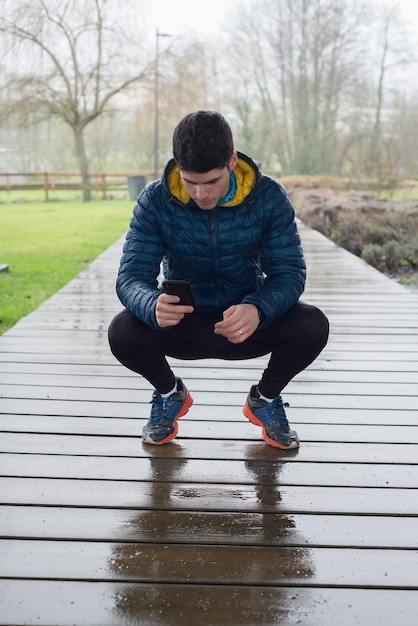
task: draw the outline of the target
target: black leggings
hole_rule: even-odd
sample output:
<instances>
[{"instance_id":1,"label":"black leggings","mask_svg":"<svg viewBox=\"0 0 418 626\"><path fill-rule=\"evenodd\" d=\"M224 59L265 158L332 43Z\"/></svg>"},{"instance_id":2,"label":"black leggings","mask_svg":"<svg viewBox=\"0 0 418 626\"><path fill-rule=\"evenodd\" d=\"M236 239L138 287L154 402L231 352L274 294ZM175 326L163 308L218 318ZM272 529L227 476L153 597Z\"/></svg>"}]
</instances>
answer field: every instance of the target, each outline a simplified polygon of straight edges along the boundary
<instances>
[{"instance_id":1,"label":"black leggings","mask_svg":"<svg viewBox=\"0 0 418 626\"><path fill-rule=\"evenodd\" d=\"M305 303L299 302L282 317L271 324L268 328L256 330L254 334L242 343L234 345L221 335L216 335L213 331L215 320L195 314L187 314L177 326L164 329L154 329L135 317L125 309L115 317L109 326L109 342L113 354L123 365L143 376L161 393L168 393L175 385L175 376L165 356L190 360L194 359L215 358L230 360L246 360L271 353L268 365L259 382L260 394L270 398L276 397L294 376L313 362L327 343L329 329L328 320L318 308Z\"/></svg>"}]
</instances>

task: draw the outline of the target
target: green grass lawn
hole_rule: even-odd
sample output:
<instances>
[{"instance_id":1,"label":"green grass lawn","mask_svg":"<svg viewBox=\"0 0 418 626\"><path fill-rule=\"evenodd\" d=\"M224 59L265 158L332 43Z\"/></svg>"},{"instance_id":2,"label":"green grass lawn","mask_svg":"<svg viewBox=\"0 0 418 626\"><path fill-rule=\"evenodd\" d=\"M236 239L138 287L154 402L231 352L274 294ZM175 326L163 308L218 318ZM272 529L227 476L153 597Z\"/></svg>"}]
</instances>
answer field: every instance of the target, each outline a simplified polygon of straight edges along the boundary
<instances>
[{"instance_id":1,"label":"green grass lawn","mask_svg":"<svg viewBox=\"0 0 418 626\"><path fill-rule=\"evenodd\" d=\"M414 187L398 188L391 190L379 191L376 195L380 198L385 198L391 200L396 200L411 199L418 198L418 185Z\"/></svg>"},{"instance_id":2,"label":"green grass lawn","mask_svg":"<svg viewBox=\"0 0 418 626\"><path fill-rule=\"evenodd\" d=\"M9 264L9 272L0 272L0 335L24 316L28 314L72 279L89 263L127 231L134 202L125 199L84 203L80 201L42 203L44 202L0 204L0 264Z\"/></svg>"}]
</instances>

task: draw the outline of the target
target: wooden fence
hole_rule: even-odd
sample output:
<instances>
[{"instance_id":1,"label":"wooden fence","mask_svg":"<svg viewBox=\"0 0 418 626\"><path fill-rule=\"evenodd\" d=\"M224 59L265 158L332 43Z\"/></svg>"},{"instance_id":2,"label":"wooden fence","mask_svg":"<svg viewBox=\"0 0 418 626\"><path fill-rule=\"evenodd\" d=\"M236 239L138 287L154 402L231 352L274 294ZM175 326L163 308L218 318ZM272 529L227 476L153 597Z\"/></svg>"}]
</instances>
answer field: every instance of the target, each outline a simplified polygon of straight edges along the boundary
<instances>
[{"instance_id":1,"label":"wooden fence","mask_svg":"<svg viewBox=\"0 0 418 626\"><path fill-rule=\"evenodd\" d=\"M51 193L56 190L82 190L82 180L79 172L5 173L0 172L0 192L6 192L7 196L13 192L21 190L43 190L45 202L49 202ZM373 181L352 181L320 176L287 176L280 179L287 189L296 186L310 188L325 186L337 189L351 190L350 189L373 191L378 191L396 188L398 186L405 186L404 182L399 180ZM127 181L132 177L142 177L147 182L153 179L154 170L144 170L117 172L90 172L90 182L92 191L96 192L101 199L106 199L114 197L119 193L130 191L130 197L134 200L130 183L134 181ZM269 173L274 177L275 173Z\"/></svg>"},{"instance_id":2,"label":"wooden fence","mask_svg":"<svg viewBox=\"0 0 418 626\"><path fill-rule=\"evenodd\" d=\"M44 190L44 201L50 200L50 192L56 190L82 190L82 182L80 173L76 172L57 172L27 173L0 173L0 191L4 191L8 194L20 190ZM128 187L128 177L145 176L147 179L154 174L152 170L142 170L133 172L90 172L90 179L91 188L100 194L103 199L107 198L110 190L126 190Z\"/></svg>"}]
</instances>

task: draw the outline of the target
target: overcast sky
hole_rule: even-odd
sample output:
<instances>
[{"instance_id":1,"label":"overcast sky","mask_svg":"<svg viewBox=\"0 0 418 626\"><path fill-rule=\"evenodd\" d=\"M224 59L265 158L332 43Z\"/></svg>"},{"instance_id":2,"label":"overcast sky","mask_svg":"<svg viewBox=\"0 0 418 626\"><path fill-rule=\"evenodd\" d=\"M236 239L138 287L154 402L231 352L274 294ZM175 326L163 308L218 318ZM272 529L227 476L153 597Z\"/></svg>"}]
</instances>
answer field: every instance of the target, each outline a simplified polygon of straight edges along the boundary
<instances>
[{"instance_id":1,"label":"overcast sky","mask_svg":"<svg viewBox=\"0 0 418 626\"><path fill-rule=\"evenodd\" d=\"M228 1L222 0L152 0L151 5L152 16L151 21L154 25L161 32L165 31L174 35L178 35L191 30L205 33L209 31L215 32L224 21L228 10Z\"/></svg>"},{"instance_id":2,"label":"overcast sky","mask_svg":"<svg viewBox=\"0 0 418 626\"><path fill-rule=\"evenodd\" d=\"M162 32L166 32L175 35L179 35L190 30L214 34L218 30L227 26L227 17L229 10L229 0L152 0L150 3L152 12L150 25ZM399 5L408 23L416 29L418 40L418 0L377 0L376 4L387 5ZM233 23L230 28L233 29Z\"/></svg>"}]
</instances>

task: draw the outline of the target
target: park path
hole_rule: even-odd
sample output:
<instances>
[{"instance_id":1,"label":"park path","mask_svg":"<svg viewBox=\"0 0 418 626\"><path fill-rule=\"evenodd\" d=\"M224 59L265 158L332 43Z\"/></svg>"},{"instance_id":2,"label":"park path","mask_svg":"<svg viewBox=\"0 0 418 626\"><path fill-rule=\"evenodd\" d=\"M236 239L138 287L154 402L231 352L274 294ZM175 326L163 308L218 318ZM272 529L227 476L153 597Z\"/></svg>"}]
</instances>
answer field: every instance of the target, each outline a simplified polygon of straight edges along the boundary
<instances>
[{"instance_id":1,"label":"park path","mask_svg":"<svg viewBox=\"0 0 418 626\"><path fill-rule=\"evenodd\" d=\"M53 297L0 338L0 625L38 624L56 626L160 625L255 626L261 625L350 626L354 624L416 626L418 599L418 297L311 230L300 225L309 274L304 299L321 307L331 320L331 341L315 363L288 385L284 395L290 406L287 415L303 441L298 452L283 452L264 445L258 430L240 412L249 388L265 365L263 358L248 362L176 362L176 372L185 380L194 398L194 406L180 422L180 436L170 445L155 448L141 444L140 431L149 413L150 385L119 365L108 351L106 326L120 307L113 289L122 244L119 240Z\"/></svg>"}]
</instances>

